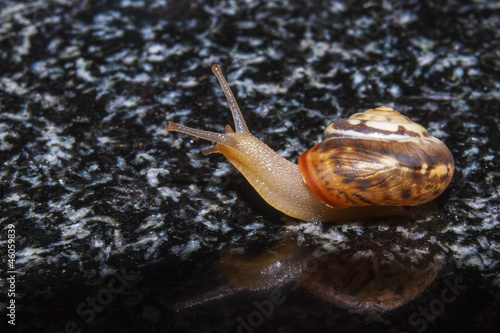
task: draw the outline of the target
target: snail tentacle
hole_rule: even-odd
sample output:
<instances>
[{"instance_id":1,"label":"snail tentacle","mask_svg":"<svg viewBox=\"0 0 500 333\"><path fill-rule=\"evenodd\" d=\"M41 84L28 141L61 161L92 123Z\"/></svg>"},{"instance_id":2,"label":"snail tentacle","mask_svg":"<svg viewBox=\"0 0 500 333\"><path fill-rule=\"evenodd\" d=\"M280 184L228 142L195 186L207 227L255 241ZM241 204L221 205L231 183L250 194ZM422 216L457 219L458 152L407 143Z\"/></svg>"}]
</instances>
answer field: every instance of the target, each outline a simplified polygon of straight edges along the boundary
<instances>
[{"instance_id":1,"label":"snail tentacle","mask_svg":"<svg viewBox=\"0 0 500 333\"><path fill-rule=\"evenodd\" d=\"M228 102L233 118L235 124L235 128L237 133L241 132L242 133L249 133L249 131L245 121L242 113L234 96L234 95L222 73L221 67L217 64L214 64L211 69L216 76L222 88Z\"/></svg>"},{"instance_id":2,"label":"snail tentacle","mask_svg":"<svg viewBox=\"0 0 500 333\"><path fill-rule=\"evenodd\" d=\"M206 140L211 141L225 145L231 147L236 147L236 142L233 138L226 134L222 133L208 131L197 129L190 127L177 124L173 122L168 121L165 126L167 131L173 131L182 133L187 134L191 136Z\"/></svg>"}]
</instances>

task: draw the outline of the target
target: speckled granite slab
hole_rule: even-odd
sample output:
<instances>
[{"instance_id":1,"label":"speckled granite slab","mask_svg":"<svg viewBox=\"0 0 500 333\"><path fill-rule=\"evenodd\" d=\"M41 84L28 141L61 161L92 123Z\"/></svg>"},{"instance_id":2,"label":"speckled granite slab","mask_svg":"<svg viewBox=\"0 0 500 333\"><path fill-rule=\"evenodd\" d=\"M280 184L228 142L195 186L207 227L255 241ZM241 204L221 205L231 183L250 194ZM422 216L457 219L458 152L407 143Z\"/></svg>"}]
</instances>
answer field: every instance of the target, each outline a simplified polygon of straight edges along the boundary
<instances>
[{"instance_id":1,"label":"speckled granite slab","mask_svg":"<svg viewBox=\"0 0 500 333\"><path fill-rule=\"evenodd\" d=\"M29 332L369 332L496 332L500 329L499 222L500 184L500 6L494 1L391 2L331 1L71 1L5 1L0 4L0 176L1 312L0 327ZM220 155L203 156L200 151L212 144L164 130L166 120L219 132L232 121L220 87L209 70L213 63L220 63L254 134L291 161L319 141L329 121L381 105L393 106L445 142L455 156L456 170L451 185L435 202L413 211L412 217L336 224L306 223L283 216L262 201L239 173Z\"/></svg>"}]
</instances>

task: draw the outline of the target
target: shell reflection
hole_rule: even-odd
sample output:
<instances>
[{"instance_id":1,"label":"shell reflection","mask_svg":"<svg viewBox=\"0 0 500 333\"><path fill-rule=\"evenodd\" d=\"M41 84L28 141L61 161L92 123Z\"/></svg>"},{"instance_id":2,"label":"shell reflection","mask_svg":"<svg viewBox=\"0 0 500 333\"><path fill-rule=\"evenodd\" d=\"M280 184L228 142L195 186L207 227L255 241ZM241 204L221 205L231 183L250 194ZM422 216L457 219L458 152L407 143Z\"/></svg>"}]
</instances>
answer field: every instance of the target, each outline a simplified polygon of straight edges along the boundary
<instances>
[{"instance_id":1,"label":"shell reflection","mask_svg":"<svg viewBox=\"0 0 500 333\"><path fill-rule=\"evenodd\" d=\"M353 312L369 314L382 313L396 308L414 299L434 280L442 265L444 256L439 247L411 248L394 244L394 239L370 241L362 237L355 237L340 246L309 240L298 242L294 235L284 238L266 252L252 256L242 253L241 249L229 248L223 249L220 255L220 266L221 274L229 282L216 290L195 299L177 304L177 308L184 308L243 292L270 290L280 288L291 290L303 288L316 297L336 306Z\"/></svg>"},{"instance_id":2,"label":"shell reflection","mask_svg":"<svg viewBox=\"0 0 500 333\"><path fill-rule=\"evenodd\" d=\"M414 263L408 255L400 253L393 253L389 254L382 250L376 252L369 251L358 251L351 254L332 256L308 278L302 280L301 285L316 296L340 307L357 312L383 312L394 309L410 301L419 295L435 278L443 262L443 256L420 258Z\"/></svg>"}]
</instances>

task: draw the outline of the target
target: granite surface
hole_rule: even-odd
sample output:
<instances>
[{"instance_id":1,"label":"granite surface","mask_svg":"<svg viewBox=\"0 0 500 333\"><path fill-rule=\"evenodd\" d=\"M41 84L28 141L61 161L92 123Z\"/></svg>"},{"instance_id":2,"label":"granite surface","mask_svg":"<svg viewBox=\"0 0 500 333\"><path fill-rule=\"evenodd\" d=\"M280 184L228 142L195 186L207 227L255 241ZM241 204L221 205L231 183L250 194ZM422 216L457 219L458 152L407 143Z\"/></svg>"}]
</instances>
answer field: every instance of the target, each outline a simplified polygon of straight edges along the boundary
<instances>
[{"instance_id":1,"label":"granite surface","mask_svg":"<svg viewBox=\"0 0 500 333\"><path fill-rule=\"evenodd\" d=\"M1 327L30 332L417 332L497 332L500 328L500 233L499 218L500 190L500 5L494 1L304 1L78 1L66 0L11 1L0 2L0 161ZM203 156L200 151L212 144L163 129L167 120L199 128L222 132L231 119L221 88L209 70L212 64L220 63L254 134L291 161L319 141L328 122L380 105L393 106L445 142L456 159L456 172L448 190L432 203L412 210L412 217L335 224L307 223L287 218L262 201L239 173L220 155ZM14 299L15 328L7 314Z\"/></svg>"}]
</instances>

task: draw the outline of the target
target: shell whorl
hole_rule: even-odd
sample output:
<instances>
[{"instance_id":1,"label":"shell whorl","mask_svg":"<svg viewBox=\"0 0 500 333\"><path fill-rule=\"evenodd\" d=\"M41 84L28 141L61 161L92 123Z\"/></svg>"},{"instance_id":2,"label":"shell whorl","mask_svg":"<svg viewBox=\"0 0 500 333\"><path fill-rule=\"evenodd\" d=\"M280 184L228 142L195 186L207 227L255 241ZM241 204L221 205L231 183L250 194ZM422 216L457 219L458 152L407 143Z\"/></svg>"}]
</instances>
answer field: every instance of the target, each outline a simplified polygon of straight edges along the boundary
<instances>
[{"instance_id":1,"label":"shell whorl","mask_svg":"<svg viewBox=\"0 0 500 333\"><path fill-rule=\"evenodd\" d=\"M454 161L450 151L441 141L431 135L421 126L389 107L381 107L356 114L349 118L336 120L326 129L324 140L299 156L299 165L303 179L320 200L332 207L368 206L372 205L391 206L410 206L419 205L432 200L444 191L451 180L454 170Z\"/></svg>"},{"instance_id":2,"label":"shell whorl","mask_svg":"<svg viewBox=\"0 0 500 333\"><path fill-rule=\"evenodd\" d=\"M409 118L389 107L383 106L375 109L371 109L361 113L356 113L346 119L339 119L331 123L324 132L323 139L339 137L353 137L372 138L401 139L415 137L428 137L430 136L426 129L420 125L411 121Z\"/></svg>"}]
</instances>

